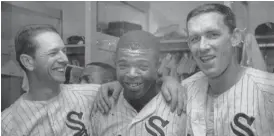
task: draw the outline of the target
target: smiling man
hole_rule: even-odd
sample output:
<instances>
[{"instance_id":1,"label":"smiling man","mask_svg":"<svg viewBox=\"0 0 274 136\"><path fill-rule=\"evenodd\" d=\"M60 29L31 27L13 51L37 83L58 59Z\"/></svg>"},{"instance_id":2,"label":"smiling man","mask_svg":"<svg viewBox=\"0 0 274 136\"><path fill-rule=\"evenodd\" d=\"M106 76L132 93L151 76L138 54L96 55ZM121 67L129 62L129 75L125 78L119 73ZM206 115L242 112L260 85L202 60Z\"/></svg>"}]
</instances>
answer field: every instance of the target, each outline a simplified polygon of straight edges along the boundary
<instances>
[{"instance_id":1,"label":"smiling man","mask_svg":"<svg viewBox=\"0 0 274 136\"><path fill-rule=\"evenodd\" d=\"M120 82L124 90L120 95L116 104L110 110L108 116L98 112L92 117L92 122L94 136L136 136L165 135L169 136L172 135L184 135L186 126L186 114L179 116L175 113L172 113L170 107L164 99L161 93L159 93L160 87L156 84L157 76L157 71L159 64L159 42L157 38L148 32L142 31L131 31L122 36L117 44L116 57L116 68L118 81Z\"/></svg>"},{"instance_id":2,"label":"smiling man","mask_svg":"<svg viewBox=\"0 0 274 136\"><path fill-rule=\"evenodd\" d=\"M100 85L96 84L74 85L61 85L65 80L65 69L68 63L68 59L65 53L65 46L60 36L55 28L49 25L29 25L22 28L18 33L15 39L16 58L20 65L26 73L29 83L29 91L21 96L9 107L1 113L1 135L6 136L86 136L91 135L90 118L92 111L92 104L96 103L96 95L100 87L102 88L100 92L108 93L109 89L113 91L113 95L120 91L120 84L116 82ZM164 88L162 92L168 96L177 94L177 90L176 90L163 83ZM178 104L174 96L171 100L172 104ZM179 83L175 82L175 84L169 86L181 86ZM107 100L116 97L108 97L103 100ZM167 83L174 83L173 81Z\"/></svg>"},{"instance_id":3,"label":"smiling man","mask_svg":"<svg viewBox=\"0 0 274 136\"><path fill-rule=\"evenodd\" d=\"M78 87L73 88L73 86L60 86L65 80L65 69L68 63L68 59L65 52L66 50L63 41L55 28L49 25L29 25L22 28L18 33L15 39L16 58L22 68L26 73L29 83L29 91L21 96L8 108L2 112L1 127L1 134L5 136L20 136L24 135L29 136L54 136L52 135L64 136L73 135L77 133L83 135L88 135L90 130L88 127L90 123L88 120L90 113L89 102L96 93L100 85L89 86L88 94L83 91Z\"/></svg>"},{"instance_id":4,"label":"smiling man","mask_svg":"<svg viewBox=\"0 0 274 136\"><path fill-rule=\"evenodd\" d=\"M221 136L242 136L246 135L253 136L274 136L274 75L272 74L250 68L242 67L237 61L235 48L240 42L240 35L239 31L236 27L235 17L230 8L220 4L207 4L196 8L189 13L187 17L187 27L189 38L189 47L198 65L202 72L196 74L182 82L183 86L187 86L188 94L188 104L187 113L191 116L190 121L190 126L188 129L192 131L189 135L199 136L206 135L211 136L216 135Z\"/></svg>"}]
</instances>

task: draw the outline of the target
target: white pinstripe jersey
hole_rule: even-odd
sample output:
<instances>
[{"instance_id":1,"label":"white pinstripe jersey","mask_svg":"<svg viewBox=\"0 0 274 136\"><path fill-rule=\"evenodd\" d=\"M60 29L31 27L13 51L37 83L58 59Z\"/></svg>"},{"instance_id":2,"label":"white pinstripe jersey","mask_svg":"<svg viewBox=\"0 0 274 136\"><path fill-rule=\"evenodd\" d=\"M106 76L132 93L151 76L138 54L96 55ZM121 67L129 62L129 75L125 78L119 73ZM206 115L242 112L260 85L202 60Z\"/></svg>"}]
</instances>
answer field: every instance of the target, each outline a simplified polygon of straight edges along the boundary
<instances>
[{"instance_id":1,"label":"white pinstripe jersey","mask_svg":"<svg viewBox=\"0 0 274 136\"><path fill-rule=\"evenodd\" d=\"M91 103L95 96L100 85L90 84L84 85L61 85L61 93L57 96L48 101L33 101L25 100L25 95L23 95L13 104L8 108L2 112L1 129L2 129L1 134L5 136L9 136L13 135L18 136L84 136L91 135L90 121L91 109Z\"/></svg>"},{"instance_id":2,"label":"white pinstripe jersey","mask_svg":"<svg viewBox=\"0 0 274 136\"><path fill-rule=\"evenodd\" d=\"M90 119L92 119L93 131L94 132L93 136L184 136L186 132L186 115L178 116L176 112L170 112L170 106L166 102L163 97L161 93L157 94L138 114L136 111L127 101L124 97L122 92L116 105L113 107L108 115L104 115L99 112L97 112L95 116Z\"/></svg>"},{"instance_id":3,"label":"white pinstripe jersey","mask_svg":"<svg viewBox=\"0 0 274 136\"><path fill-rule=\"evenodd\" d=\"M214 135L219 136L252 136L256 135L259 136L274 136L274 74L252 69L254 68L246 68L246 71L239 81L228 90L216 98L213 99L214 109L214 122L213 120ZM192 135L197 136L206 136L206 116L205 114L208 107L206 105L207 96L208 80L206 76L201 72L200 72L183 81L182 84L186 86L188 90L188 99L187 112L190 117L190 124L188 130L192 130Z\"/></svg>"}]
</instances>

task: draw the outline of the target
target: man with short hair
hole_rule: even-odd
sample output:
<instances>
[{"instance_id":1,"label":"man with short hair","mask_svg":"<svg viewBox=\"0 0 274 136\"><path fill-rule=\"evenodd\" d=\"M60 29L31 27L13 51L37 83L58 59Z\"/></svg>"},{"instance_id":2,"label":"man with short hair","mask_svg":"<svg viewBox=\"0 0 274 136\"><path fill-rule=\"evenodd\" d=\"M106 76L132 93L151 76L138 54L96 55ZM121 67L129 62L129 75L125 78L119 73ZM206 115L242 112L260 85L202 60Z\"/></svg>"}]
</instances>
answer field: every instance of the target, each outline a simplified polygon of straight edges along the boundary
<instances>
[{"instance_id":1,"label":"man with short hair","mask_svg":"<svg viewBox=\"0 0 274 136\"><path fill-rule=\"evenodd\" d=\"M200 136L204 135L211 136L215 135L222 136L242 136L246 135L253 136L274 136L274 76L273 74L250 68L240 66L235 56L235 48L240 42L240 32L236 27L235 16L229 7L219 4L206 4L196 8L189 13L187 17L188 42L190 50L201 71L195 74L186 80L182 81L182 85L187 87L188 93L188 104L187 113L190 117L188 130L190 130L189 135Z\"/></svg>"},{"instance_id":2,"label":"man with short hair","mask_svg":"<svg viewBox=\"0 0 274 136\"><path fill-rule=\"evenodd\" d=\"M93 116L91 117L94 136L142 136L159 135L163 136L165 135L169 136L173 135L180 136L186 134L186 124L187 120L185 114L179 116L175 113L172 113L170 108L159 91L159 87L156 82L158 77L157 71L159 64L159 40L154 36L148 32L139 30L137 31L132 31L125 34L121 37L117 45L115 62L116 66L117 79L121 83L123 90L120 95L117 102L112 107L107 115L98 112Z\"/></svg>"},{"instance_id":3,"label":"man with short hair","mask_svg":"<svg viewBox=\"0 0 274 136\"><path fill-rule=\"evenodd\" d=\"M65 46L60 36L54 27L47 25L30 25L25 27L20 31L19 31L15 39L16 58L26 73L29 83L29 91L24 94L9 107L2 112L1 119L1 134L5 136L23 136L68 136L72 135L76 136L86 136L91 134L90 121L90 117L92 110L92 105L100 86L95 84L77 85L61 85L65 80L65 69L68 63L68 59L65 53ZM113 82L112 84L102 85L102 92L108 92L108 89L114 89L113 95L117 92L119 84ZM171 94L176 92L176 90L164 90L171 93ZM162 84L168 87L169 83L175 82L166 81L167 84Z\"/></svg>"}]
</instances>

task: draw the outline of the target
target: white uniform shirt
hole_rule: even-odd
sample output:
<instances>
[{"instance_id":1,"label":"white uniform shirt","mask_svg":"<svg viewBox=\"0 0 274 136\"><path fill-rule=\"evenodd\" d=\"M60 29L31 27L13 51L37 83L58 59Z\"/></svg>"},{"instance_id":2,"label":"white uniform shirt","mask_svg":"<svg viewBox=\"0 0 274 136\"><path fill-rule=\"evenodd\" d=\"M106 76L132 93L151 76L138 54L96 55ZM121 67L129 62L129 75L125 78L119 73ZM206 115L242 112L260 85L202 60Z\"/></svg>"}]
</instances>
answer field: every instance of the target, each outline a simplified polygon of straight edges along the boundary
<instances>
[{"instance_id":1,"label":"white uniform shirt","mask_svg":"<svg viewBox=\"0 0 274 136\"><path fill-rule=\"evenodd\" d=\"M177 115L177 112L172 113L170 110L170 107L166 102L161 93L157 95L138 113L127 101L124 97L122 92L116 105L113 107L108 115L102 114L98 111L94 117L92 117L93 123L92 122L94 132L94 136L159 136L157 135L164 136L186 136L186 115L184 114L180 116Z\"/></svg>"},{"instance_id":2,"label":"white uniform shirt","mask_svg":"<svg viewBox=\"0 0 274 136\"><path fill-rule=\"evenodd\" d=\"M84 136L91 135L90 121L91 109L92 102L97 92L100 85L90 84L84 85L62 85L60 94L48 101L30 101L25 99L25 95L23 95L13 104L2 112L1 127L1 134L4 136L77 136Z\"/></svg>"},{"instance_id":3,"label":"white uniform shirt","mask_svg":"<svg viewBox=\"0 0 274 136\"><path fill-rule=\"evenodd\" d=\"M274 136L274 74L261 71L251 68L247 68L244 74L238 82L229 89L222 94L217 97L213 99L214 107L214 134L217 136L242 136L246 135L253 136L255 135L260 136ZM201 72L200 72L183 81L182 84L186 86L188 91L188 105L187 112L189 116L191 116L189 128L194 136L206 136L206 120L205 116L206 110L211 110L205 108L211 108L206 105L207 98L208 81L207 77Z\"/></svg>"}]
</instances>

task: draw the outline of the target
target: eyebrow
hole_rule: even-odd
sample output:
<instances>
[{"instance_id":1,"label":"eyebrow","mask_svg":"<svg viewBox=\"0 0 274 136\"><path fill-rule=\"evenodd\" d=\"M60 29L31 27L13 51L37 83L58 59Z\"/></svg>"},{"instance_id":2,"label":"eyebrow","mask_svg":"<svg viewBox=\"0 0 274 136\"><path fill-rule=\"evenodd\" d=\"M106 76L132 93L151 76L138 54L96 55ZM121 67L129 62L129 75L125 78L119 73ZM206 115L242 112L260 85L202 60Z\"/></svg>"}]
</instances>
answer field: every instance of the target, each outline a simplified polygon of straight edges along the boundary
<instances>
[{"instance_id":1,"label":"eyebrow","mask_svg":"<svg viewBox=\"0 0 274 136\"><path fill-rule=\"evenodd\" d=\"M215 28L207 28L205 32L202 33L209 33L216 32L220 32L220 30ZM189 36L193 36L201 34L199 33L195 32L193 33L189 33Z\"/></svg>"},{"instance_id":2,"label":"eyebrow","mask_svg":"<svg viewBox=\"0 0 274 136\"><path fill-rule=\"evenodd\" d=\"M124 58L122 58L117 61L119 63L123 62L127 62L128 61Z\"/></svg>"},{"instance_id":3,"label":"eyebrow","mask_svg":"<svg viewBox=\"0 0 274 136\"><path fill-rule=\"evenodd\" d=\"M65 47L56 47L51 49L47 52L57 51L62 50L67 48Z\"/></svg>"},{"instance_id":4,"label":"eyebrow","mask_svg":"<svg viewBox=\"0 0 274 136\"><path fill-rule=\"evenodd\" d=\"M143 58L139 58L135 60L138 62L148 62L149 64L149 60ZM128 62L128 60L124 58L122 58L116 62L121 63Z\"/></svg>"}]
</instances>

